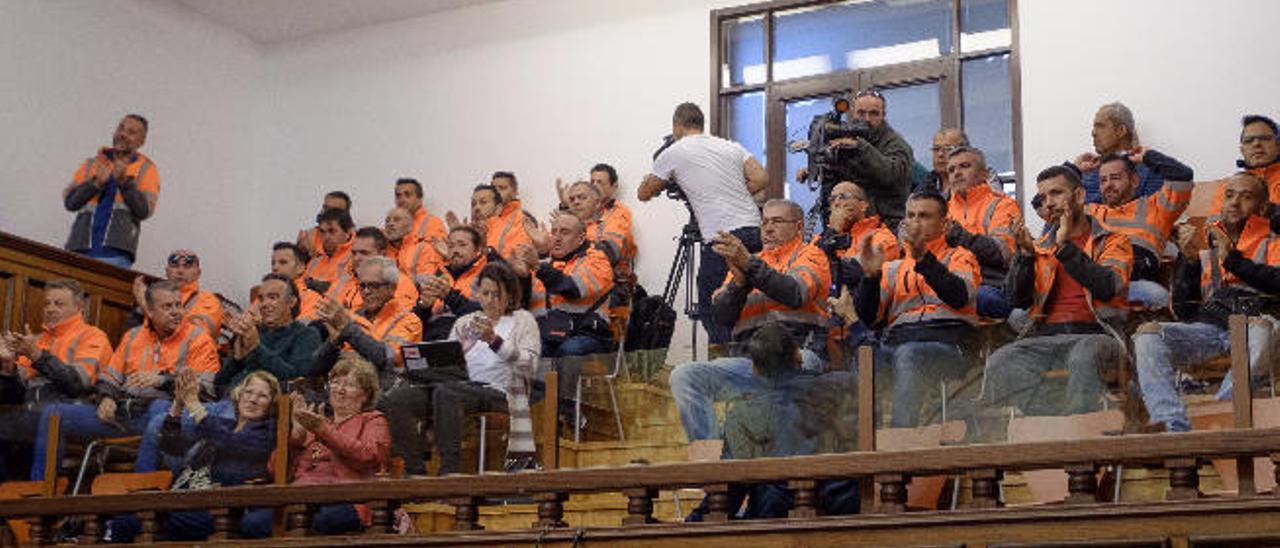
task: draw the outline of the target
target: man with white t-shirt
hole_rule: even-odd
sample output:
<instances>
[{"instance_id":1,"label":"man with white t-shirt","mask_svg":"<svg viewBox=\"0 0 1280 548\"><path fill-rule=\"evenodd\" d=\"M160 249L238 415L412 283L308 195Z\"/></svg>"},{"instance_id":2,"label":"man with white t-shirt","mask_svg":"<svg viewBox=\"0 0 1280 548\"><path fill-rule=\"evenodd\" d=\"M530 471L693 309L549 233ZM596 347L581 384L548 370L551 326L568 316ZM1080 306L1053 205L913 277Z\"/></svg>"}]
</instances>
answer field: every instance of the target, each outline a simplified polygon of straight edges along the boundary
<instances>
[{"instance_id":1,"label":"man with white t-shirt","mask_svg":"<svg viewBox=\"0 0 1280 548\"><path fill-rule=\"evenodd\" d=\"M699 107L692 103L683 103L676 108L673 117L672 137L676 140L655 158L652 173L646 176L638 191L640 201L649 201L670 184L675 183L686 197L698 224L703 242L710 242L720 233L729 233L739 238L752 254L761 250L760 212L752 196L768 187L768 176L761 164L740 144L704 133L704 116ZM697 283L700 319L706 319L712 293L724 282L729 268L724 260L707 245L702 247ZM721 344L730 340L729 330L710 321L704 321L711 344Z\"/></svg>"}]
</instances>

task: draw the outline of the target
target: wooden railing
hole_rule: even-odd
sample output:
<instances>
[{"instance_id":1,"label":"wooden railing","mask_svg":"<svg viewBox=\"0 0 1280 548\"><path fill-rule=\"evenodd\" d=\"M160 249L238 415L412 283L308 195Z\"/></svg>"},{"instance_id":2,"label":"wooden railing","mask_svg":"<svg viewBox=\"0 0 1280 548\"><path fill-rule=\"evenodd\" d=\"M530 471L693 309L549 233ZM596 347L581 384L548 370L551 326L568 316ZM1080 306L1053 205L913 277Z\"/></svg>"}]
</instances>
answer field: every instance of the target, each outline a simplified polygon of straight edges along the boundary
<instances>
[{"instance_id":1,"label":"wooden railing","mask_svg":"<svg viewBox=\"0 0 1280 548\"><path fill-rule=\"evenodd\" d=\"M113 343L117 342L124 330L125 322L133 306L132 281L141 273L120 268L54 247L0 231L0 330L20 331L29 324L33 330L38 330L43 318L43 303L41 292L45 282L59 278L75 279L83 285L88 298L86 305L86 321L104 330Z\"/></svg>"},{"instance_id":2,"label":"wooden railing","mask_svg":"<svg viewBox=\"0 0 1280 548\"><path fill-rule=\"evenodd\" d=\"M1221 522L1236 528L1239 514L1258 517L1250 531L1204 525L1207 533L1280 532L1280 498L1254 496L1243 484L1238 497L1200 500L1198 467L1205 458L1269 457L1280 463L1280 428L1133 436L1064 442L962 446L894 452L866 452L784 458L586 469L305 486L263 486L137 494L0 501L0 517L29 521L33 541L47 541L54 517L78 516L87 524L80 543L96 542L104 518L123 513L136 513L144 523L142 541L149 541L159 513L184 510L209 510L216 518L214 540L233 538L232 509L274 507L288 513L286 536L305 537L311 506L343 502L369 504L374 522L360 541L383 545L400 538L389 534L393 506L416 501L444 501L456 508L455 532L412 538L412 543L457 545L466 543L529 542L554 534L563 541L576 534L637 543L704 535L742 535L744 530L767 531L770 526L830 532L894 524L898 527L987 527L985 534L995 534L991 524L1025 522L1050 526L1062 519L1108 520L1220 512L1235 517ZM1111 504L1099 503L1096 476L1101 466L1115 464L1156 466L1168 470L1168 502ZM1003 473L1041 468L1066 468L1069 496L1064 506L1002 510L998 492ZM749 527L729 522L728 491L729 484L785 481L796 494L791 520L765 520ZM972 483L972 501L964 508L948 512L905 513L905 504L910 477L929 474L966 474ZM800 525L796 522L817 515L815 489L820 479L873 479L878 487L877 502L857 516L818 518L816 524ZM628 499L628 515L617 528L556 533L567 526L563 519L565 501L577 494L622 492ZM527 532L480 533L478 508L485 497L530 496L538 505L538 522ZM651 508L660 489L699 487L708 494L710 513L703 525L655 524ZM307 544L350 543L352 538L306 538ZM1122 529L1077 530L1084 538L1101 531L1112 531L1126 539ZM262 542L279 545L284 539L270 539ZM1170 520L1168 526L1176 529L1181 520Z\"/></svg>"}]
</instances>

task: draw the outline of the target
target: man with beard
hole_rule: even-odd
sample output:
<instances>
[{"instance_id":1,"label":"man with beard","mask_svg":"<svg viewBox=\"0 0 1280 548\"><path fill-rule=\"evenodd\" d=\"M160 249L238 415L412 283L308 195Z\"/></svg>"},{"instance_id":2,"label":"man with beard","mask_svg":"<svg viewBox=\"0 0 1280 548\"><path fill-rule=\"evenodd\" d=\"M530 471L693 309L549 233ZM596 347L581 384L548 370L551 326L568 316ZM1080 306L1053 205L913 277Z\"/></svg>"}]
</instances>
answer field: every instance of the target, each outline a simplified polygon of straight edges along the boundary
<instances>
[{"instance_id":1,"label":"man with beard","mask_svg":"<svg viewBox=\"0 0 1280 548\"><path fill-rule=\"evenodd\" d=\"M419 298L414 310L425 327L424 340L442 340L446 338L457 318L481 308L474 298L479 273L488 261L483 252L481 236L471 227L461 226L450 231L448 239L449 263L433 275L420 276L416 281L419 289Z\"/></svg>"},{"instance_id":2,"label":"man with beard","mask_svg":"<svg viewBox=\"0 0 1280 548\"><path fill-rule=\"evenodd\" d=\"M112 146L100 149L96 155L84 161L63 193L64 208L76 214L65 248L122 268L130 268L136 259L141 222L155 213L160 187L158 171L151 159L137 151L145 144L149 126L147 119L137 114L129 114L120 121L113 136Z\"/></svg>"},{"instance_id":3,"label":"man with beard","mask_svg":"<svg viewBox=\"0 0 1280 548\"><path fill-rule=\"evenodd\" d=\"M1086 203L1097 203L1102 202L1099 168L1101 159L1109 155L1119 153L1128 154L1137 151L1140 146L1136 130L1134 115L1128 107L1118 101L1101 106L1094 116L1091 134L1094 151L1082 153L1068 163L1080 173L1086 192ZM1159 171L1142 164L1135 167L1139 181L1135 194L1139 199L1155 193L1163 186L1165 179ZM1169 166L1186 167L1169 157L1161 155L1161 160L1167 160ZM1191 180L1188 178L1176 180Z\"/></svg>"}]
</instances>

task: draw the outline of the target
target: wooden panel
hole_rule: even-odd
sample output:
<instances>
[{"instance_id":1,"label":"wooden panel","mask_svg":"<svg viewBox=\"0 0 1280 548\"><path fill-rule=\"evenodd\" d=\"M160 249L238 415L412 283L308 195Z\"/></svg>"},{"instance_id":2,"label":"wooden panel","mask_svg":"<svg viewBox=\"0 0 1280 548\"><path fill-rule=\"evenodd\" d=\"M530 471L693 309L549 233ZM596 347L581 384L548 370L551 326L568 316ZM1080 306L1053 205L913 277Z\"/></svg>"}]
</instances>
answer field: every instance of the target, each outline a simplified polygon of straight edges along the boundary
<instances>
[{"instance_id":1,"label":"wooden panel","mask_svg":"<svg viewBox=\"0 0 1280 548\"><path fill-rule=\"evenodd\" d=\"M141 274L151 280L155 277L110 265L0 231L0 318L4 322L0 329L19 329L28 324L37 329L42 322L43 298L41 288L50 280L61 278L74 279L81 283L89 300L86 312L87 321L105 330L114 345L120 339L126 318L133 305L132 280Z\"/></svg>"}]
</instances>

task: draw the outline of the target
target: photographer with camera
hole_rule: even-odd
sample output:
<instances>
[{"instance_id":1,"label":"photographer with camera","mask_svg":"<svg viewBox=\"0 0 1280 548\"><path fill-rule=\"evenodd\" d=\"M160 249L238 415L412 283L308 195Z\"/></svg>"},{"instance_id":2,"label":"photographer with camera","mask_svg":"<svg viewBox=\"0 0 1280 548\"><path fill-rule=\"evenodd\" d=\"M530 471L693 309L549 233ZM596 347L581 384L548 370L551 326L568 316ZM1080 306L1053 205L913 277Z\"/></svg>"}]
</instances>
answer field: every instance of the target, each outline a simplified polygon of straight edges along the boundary
<instances>
[{"instance_id":1,"label":"photographer with camera","mask_svg":"<svg viewBox=\"0 0 1280 548\"><path fill-rule=\"evenodd\" d=\"M858 180L869 196L875 211L891 229L895 229L904 215L906 199L912 187L911 173L914 162L912 148L886 121L887 104L883 95L877 90L862 90L854 95L851 118L846 122L840 124L838 115L822 115L830 121L814 123L824 129L820 132L810 131L810 166L797 171L797 182L803 182L811 177L821 186L829 188L840 180ZM821 212L826 212L829 189L820 194ZM836 110L839 112L841 100L837 100Z\"/></svg>"},{"instance_id":2,"label":"photographer with camera","mask_svg":"<svg viewBox=\"0 0 1280 548\"><path fill-rule=\"evenodd\" d=\"M720 233L729 233L741 241L750 252L758 252L762 247L760 229L760 213L752 196L768 187L768 176L761 164L740 144L704 133L704 116L699 106L685 102L675 109L672 122L672 143L655 157L652 173L646 176L638 190L638 197L642 202L652 199L665 189L686 200L697 223L703 241L710 242ZM710 321L707 313L712 293L725 279L728 267L724 259L712 250L711 245L704 245L701 250L697 284L699 316L712 344L723 344L729 340L729 330Z\"/></svg>"}]
</instances>

